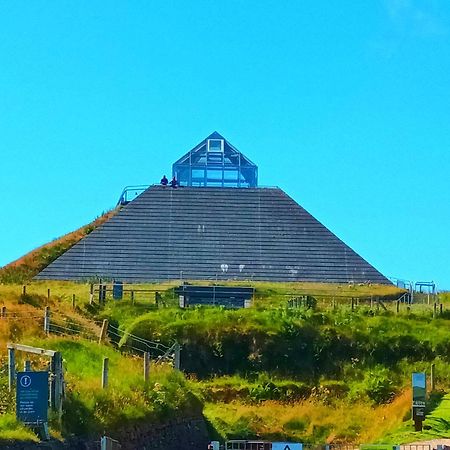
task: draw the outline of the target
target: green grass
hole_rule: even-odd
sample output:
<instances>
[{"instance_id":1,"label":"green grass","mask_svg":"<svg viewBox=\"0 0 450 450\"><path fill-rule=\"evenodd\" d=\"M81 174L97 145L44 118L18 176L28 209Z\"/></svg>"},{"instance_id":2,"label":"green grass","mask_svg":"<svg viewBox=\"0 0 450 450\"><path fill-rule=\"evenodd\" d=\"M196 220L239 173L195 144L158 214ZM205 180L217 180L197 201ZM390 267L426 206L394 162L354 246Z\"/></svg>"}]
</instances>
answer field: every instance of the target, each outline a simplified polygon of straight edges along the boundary
<instances>
[{"instance_id":1,"label":"green grass","mask_svg":"<svg viewBox=\"0 0 450 450\"><path fill-rule=\"evenodd\" d=\"M150 383L145 387L142 378L142 359L121 354L111 347L77 339L46 338L38 324L33 328L29 323L0 321L0 341L11 340L61 351L67 373L68 391L62 428L53 420L53 429L64 434L88 434L110 430L112 434L120 426L142 420L156 422L201 411L204 403L207 417L222 437L251 437L264 436L268 439L296 438L309 442L325 441L340 442L374 441L401 424L409 409L408 388L412 371L428 370L431 363L436 363L439 390L450 390L450 316L447 311L433 319L433 305L415 305L409 310L403 304L398 315L394 305L385 300L388 310L362 303L352 311L348 298L398 297L402 292L391 286L255 283L256 299L252 308L235 310L208 307L179 309L172 284L145 284L142 288L158 290L162 295L162 305L157 309L152 292L132 301L127 293L122 301L108 300L105 306L89 307L89 283L33 282L27 286L27 297L21 296L22 285L0 285L0 302L9 308L39 314L47 303L47 288L51 290L50 308L54 315L63 314L81 326L88 326L90 321L106 318L114 325L145 338L170 343L175 339L182 344L182 367L190 375L188 379L166 367L152 367ZM315 308L288 309L286 301L294 295L313 294L319 301ZM100 389L102 357L110 359L110 384L107 390ZM7 406L11 399L0 397L0 412L14 414ZM331 295L346 299L332 307ZM32 360L36 368L43 367L44 361ZM352 416L339 420L349 410L356 411ZM71 300L76 295L77 308L72 311ZM0 382L5 383L4 373L0 372Z\"/></svg>"},{"instance_id":2,"label":"green grass","mask_svg":"<svg viewBox=\"0 0 450 450\"><path fill-rule=\"evenodd\" d=\"M116 428L132 421L144 419L153 422L162 421L177 414L182 415L190 411L200 411L201 407L189 390L183 375L168 366L152 365L151 376L148 384L144 385L142 358L125 356L109 347L78 339L74 340L59 338L45 339L30 339L25 343L60 351L63 357L68 389L64 418L64 433L74 433L85 434L107 430L114 434ZM106 390L101 390L101 379L103 357L109 357L109 384Z\"/></svg>"},{"instance_id":3,"label":"green grass","mask_svg":"<svg viewBox=\"0 0 450 450\"><path fill-rule=\"evenodd\" d=\"M15 415L10 413L7 413L0 415L0 443L3 441L13 440L28 441L37 442L38 438L32 431L16 420Z\"/></svg>"},{"instance_id":4,"label":"green grass","mask_svg":"<svg viewBox=\"0 0 450 450\"><path fill-rule=\"evenodd\" d=\"M394 431L385 435L379 441L381 442L397 444L442 438L448 438L450 434L450 393L443 396L440 394L435 395L434 401L437 401L437 405L427 416L423 424L423 431L419 432L414 431L414 426L409 413L404 424Z\"/></svg>"}]
</instances>

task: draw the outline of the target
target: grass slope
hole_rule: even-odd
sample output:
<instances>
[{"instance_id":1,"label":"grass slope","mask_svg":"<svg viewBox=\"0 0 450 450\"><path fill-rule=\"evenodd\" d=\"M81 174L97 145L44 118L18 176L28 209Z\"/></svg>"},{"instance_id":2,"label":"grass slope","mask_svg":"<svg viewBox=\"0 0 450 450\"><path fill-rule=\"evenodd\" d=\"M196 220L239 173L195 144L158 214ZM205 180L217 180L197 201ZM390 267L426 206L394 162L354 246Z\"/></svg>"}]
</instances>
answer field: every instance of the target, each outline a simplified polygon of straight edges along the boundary
<instances>
[{"instance_id":1,"label":"grass slope","mask_svg":"<svg viewBox=\"0 0 450 450\"><path fill-rule=\"evenodd\" d=\"M396 298L403 292L391 286L357 286L296 283L288 284L255 283L257 298L252 308L237 310L204 307L179 310L172 284L142 286L161 292L160 308L156 307L154 294L147 294L133 303L128 297L121 301L108 301L104 307L89 307L89 285L80 283L34 282L27 285L27 296L21 295L22 285L0 285L0 303L12 311L40 316L47 302L47 289L51 290L50 305L53 317L62 317L80 327L105 318L121 329L149 339L167 342L176 339L183 344L182 363L189 379L164 367L153 370L151 383L145 387L141 379L142 361L138 358L119 354L110 347L75 339L44 337L40 321L0 320L0 349L9 340L57 349L63 353L69 385L63 427L53 422L53 432L89 434L108 429L114 431L119 425L140 420L157 421L204 407L205 414L219 438L248 437L309 442L350 443L381 441L392 436L392 441L400 442L394 433L409 421L410 390L410 372L425 370L434 362L438 376L438 389L443 392L450 390L450 316L445 307L442 315L433 316L433 305L417 305L408 310L404 304L397 315L395 305L385 301L386 310L367 301L351 309L349 298ZM6 391L4 355L1 376L2 390L0 430L21 434L26 432L15 422ZM314 308L287 308L287 300L303 293L313 295L319 300ZM101 360L104 356L110 357L111 384L107 392L100 389ZM428 418L437 422L430 430L430 435L438 436L446 413L439 405ZM77 308L72 309L71 301L73 293L76 297ZM333 295L340 300L333 307L329 300ZM35 368L44 362L35 360Z\"/></svg>"},{"instance_id":2,"label":"grass slope","mask_svg":"<svg viewBox=\"0 0 450 450\"><path fill-rule=\"evenodd\" d=\"M87 225L67 234L31 251L17 260L10 263L0 269L0 283L23 283L30 280L48 265L83 238L112 217L118 210L111 210L103 214Z\"/></svg>"}]
</instances>

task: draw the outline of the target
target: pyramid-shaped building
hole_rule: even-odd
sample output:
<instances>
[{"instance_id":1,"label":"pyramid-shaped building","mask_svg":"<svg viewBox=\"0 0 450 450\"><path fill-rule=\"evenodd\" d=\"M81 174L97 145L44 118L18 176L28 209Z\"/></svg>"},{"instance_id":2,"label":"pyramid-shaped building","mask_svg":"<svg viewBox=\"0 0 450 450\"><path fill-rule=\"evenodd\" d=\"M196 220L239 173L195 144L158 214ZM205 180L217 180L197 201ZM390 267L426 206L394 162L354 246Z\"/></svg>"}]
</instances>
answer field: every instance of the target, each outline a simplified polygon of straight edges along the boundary
<instances>
[{"instance_id":1,"label":"pyramid-shaped building","mask_svg":"<svg viewBox=\"0 0 450 450\"><path fill-rule=\"evenodd\" d=\"M150 186L131 202L124 202L119 212L100 227L76 244L37 275L37 279L90 280L98 278L134 282L173 280L214 280L299 281L347 283L352 282L390 283L391 282L279 188L258 188L258 167L218 133L213 133L176 162L173 166L173 174L180 185L176 188L159 185Z\"/></svg>"}]
</instances>

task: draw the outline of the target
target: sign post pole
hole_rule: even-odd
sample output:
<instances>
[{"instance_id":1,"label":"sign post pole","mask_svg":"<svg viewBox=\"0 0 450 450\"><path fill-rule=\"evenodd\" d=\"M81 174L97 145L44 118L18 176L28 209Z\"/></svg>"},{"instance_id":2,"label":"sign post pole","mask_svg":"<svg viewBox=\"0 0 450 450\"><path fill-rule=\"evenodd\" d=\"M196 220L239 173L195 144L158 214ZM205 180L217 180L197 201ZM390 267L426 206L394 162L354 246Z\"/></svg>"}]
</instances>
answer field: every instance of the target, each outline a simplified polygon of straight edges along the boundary
<instances>
[{"instance_id":1,"label":"sign post pole","mask_svg":"<svg viewBox=\"0 0 450 450\"><path fill-rule=\"evenodd\" d=\"M13 348L8 348L8 375L9 373L8 380L8 386L10 393L13 389L15 380L15 349Z\"/></svg>"}]
</instances>

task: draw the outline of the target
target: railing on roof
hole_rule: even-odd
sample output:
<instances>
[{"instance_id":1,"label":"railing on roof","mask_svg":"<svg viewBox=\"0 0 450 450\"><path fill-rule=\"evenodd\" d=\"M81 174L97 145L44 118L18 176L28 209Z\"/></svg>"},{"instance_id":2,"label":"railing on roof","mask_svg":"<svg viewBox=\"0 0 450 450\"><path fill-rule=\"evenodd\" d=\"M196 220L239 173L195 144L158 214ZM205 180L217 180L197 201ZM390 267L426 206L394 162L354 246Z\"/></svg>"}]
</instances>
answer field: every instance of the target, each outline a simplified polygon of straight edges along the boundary
<instances>
[{"instance_id":1,"label":"railing on roof","mask_svg":"<svg viewBox=\"0 0 450 450\"><path fill-rule=\"evenodd\" d=\"M117 203L118 206L125 206L133 200L148 188L151 186L160 186L160 183L155 183L151 185L136 185L126 186L121 193L119 199ZM257 189L279 189L279 186L260 185ZM212 187L210 186L195 186L196 188ZM181 184L179 187L181 188L188 187ZM228 187L232 189L235 188L239 188L236 186Z\"/></svg>"},{"instance_id":2,"label":"railing on roof","mask_svg":"<svg viewBox=\"0 0 450 450\"><path fill-rule=\"evenodd\" d=\"M125 205L132 201L149 187L149 185L134 185L130 186L125 186L119 198L117 205Z\"/></svg>"}]
</instances>

